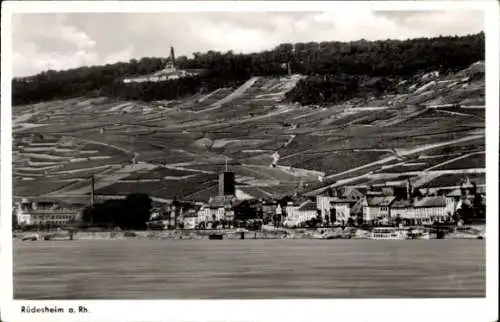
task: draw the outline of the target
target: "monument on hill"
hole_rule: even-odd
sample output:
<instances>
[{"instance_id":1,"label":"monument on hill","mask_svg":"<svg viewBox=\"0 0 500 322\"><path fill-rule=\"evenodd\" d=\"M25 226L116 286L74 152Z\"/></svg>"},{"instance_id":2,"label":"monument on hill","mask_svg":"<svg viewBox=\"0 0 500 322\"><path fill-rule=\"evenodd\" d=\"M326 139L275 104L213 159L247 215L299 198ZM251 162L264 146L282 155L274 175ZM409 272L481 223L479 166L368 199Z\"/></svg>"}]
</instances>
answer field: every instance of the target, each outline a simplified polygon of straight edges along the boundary
<instances>
[{"instance_id":1,"label":"monument on hill","mask_svg":"<svg viewBox=\"0 0 500 322\"><path fill-rule=\"evenodd\" d=\"M170 49L170 55L167 61L166 65L164 69L165 71L169 71L176 70L175 61L175 51L173 46L171 46Z\"/></svg>"}]
</instances>

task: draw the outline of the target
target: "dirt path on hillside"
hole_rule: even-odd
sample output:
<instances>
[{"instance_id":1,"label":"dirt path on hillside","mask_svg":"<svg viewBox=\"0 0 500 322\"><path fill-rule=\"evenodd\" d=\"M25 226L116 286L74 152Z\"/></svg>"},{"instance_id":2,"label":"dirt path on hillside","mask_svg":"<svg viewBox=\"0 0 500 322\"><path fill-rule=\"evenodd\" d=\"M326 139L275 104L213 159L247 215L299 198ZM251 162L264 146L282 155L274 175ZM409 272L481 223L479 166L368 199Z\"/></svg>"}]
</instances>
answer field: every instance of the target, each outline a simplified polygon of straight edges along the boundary
<instances>
[{"instance_id":1,"label":"dirt path on hillside","mask_svg":"<svg viewBox=\"0 0 500 322\"><path fill-rule=\"evenodd\" d=\"M198 111L194 111L194 114L204 113L221 108L224 104L228 103L233 100L239 97L251 87L260 77L253 77L247 81L235 90L225 97L214 103L209 108Z\"/></svg>"},{"instance_id":2,"label":"dirt path on hillside","mask_svg":"<svg viewBox=\"0 0 500 322\"><path fill-rule=\"evenodd\" d=\"M280 108L279 110L263 115L258 116L251 118L241 120L231 121L228 122L228 125L238 125L253 121L256 121L283 114L293 111L291 110L293 109L284 107L285 108Z\"/></svg>"},{"instance_id":3,"label":"dirt path on hillside","mask_svg":"<svg viewBox=\"0 0 500 322\"><path fill-rule=\"evenodd\" d=\"M109 147L131 154L137 154L138 157L138 153L135 152L115 145L103 142L91 140L68 136L64 136L64 137L87 143L101 145Z\"/></svg>"},{"instance_id":4,"label":"dirt path on hillside","mask_svg":"<svg viewBox=\"0 0 500 322\"><path fill-rule=\"evenodd\" d=\"M472 114L463 113L459 112L450 111L438 109L435 110L438 112L453 115L464 116L471 117L475 118L482 119L482 118Z\"/></svg>"}]
</instances>

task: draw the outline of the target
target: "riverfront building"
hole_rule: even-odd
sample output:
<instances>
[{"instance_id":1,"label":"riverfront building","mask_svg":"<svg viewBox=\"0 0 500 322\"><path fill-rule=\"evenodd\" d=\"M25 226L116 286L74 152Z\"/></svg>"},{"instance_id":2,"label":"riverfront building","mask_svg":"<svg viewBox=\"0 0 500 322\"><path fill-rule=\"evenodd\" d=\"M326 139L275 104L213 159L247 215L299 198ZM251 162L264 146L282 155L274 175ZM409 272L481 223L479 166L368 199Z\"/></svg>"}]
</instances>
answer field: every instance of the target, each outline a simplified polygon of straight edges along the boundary
<instances>
[{"instance_id":1,"label":"riverfront building","mask_svg":"<svg viewBox=\"0 0 500 322\"><path fill-rule=\"evenodd\" d=\"M80 212L80 208L66 207L62 206L58 203L46 201L29 201L26 197L22 201L17 203L15 209L17 221L19 225L40 225L59 226L67 224L70 222L78 219Z\"/></svg>"},{"instance_id":2,"label":"riverfront building","mask_svg":"<svg viewBox=\"0 0 500 322\"><path fill-rule=\"evenodd\" d=\"M345 198L340 198L333 198L330 203L331 207L330 214L330 221L334 223L347 223L350 219L356 222L362 221L363 213L363 199Z\"/></svg>"},{"instance_id":3,"label":"riverfront building","mask_svg":"<svg viewBox=\"0 0 500 322\"><path fill-rule=\"evenodd\" d=\"M367 222L371 222L377 220L388 220L390 216L390 212L389 208L392 203L397 197L391 196L385 196L365 197L363 200L363 221Z\"/></svg>"},{"instance_id":4,"label":"riverfront building","mask_svg":"<svg viewBox=\"0 0 500 322\"><path fill-rule=\"evenodd\" d=\"M363 218L365 222L382 222L387 223L397 218L404 220L411 223L422 223L443 222L452 215L455 207L452 199L444 196L425 196L421 198L405 199L398 199L392 197L379 197L365 198L363 201Z\"/></svg>"},{"instance_id":5,"label":"riverfront building","mask_svg":"<svg viewBox=\"0 0 500 322\"><path fill-rule=\"evenodd\" d=\"M311 219L317 217L318 211L315 203L309 200L297 205L290 201L286 207L286 217L285 226L291 226L298 225Z\"/></svg>"}]
</instances>

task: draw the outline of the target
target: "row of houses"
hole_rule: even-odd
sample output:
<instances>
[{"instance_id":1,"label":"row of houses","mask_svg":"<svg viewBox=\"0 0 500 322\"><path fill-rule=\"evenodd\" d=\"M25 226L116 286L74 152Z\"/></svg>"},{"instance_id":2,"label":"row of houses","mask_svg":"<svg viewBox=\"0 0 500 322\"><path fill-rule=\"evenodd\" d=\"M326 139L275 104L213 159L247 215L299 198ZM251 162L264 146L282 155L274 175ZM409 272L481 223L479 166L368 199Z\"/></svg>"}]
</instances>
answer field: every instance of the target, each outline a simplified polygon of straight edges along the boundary
<instances>
[{"instance_id":1,"label":"row of houses","mask_svg":"<svg viewBox=\"0 0 500 322\"><path fill-rule=\"evenodd\" d=\"M320 218L324 222L335 224L345 224L349 222L364 223L387 223L393 221L397 218L411 224L426 224L434 222L444 222L450 219L455 212L465 205L471 206L476 195L471 192L473 185L466 185L461 189L457 189L445 195L436 195L405 198L368 191L361 191L355 188L348 188L330 195L320 195L315 198L296 198L287 202L286 205L275 200L265 200L241 201L232 196L218 196L210 199L207 205L203 206L188 216L184 216L185 228L194 227L200 223L225 220L230 222L234 219L250 219L252 215L256 218L277 218L284 226L296 227L314 218ZM245 216L245 210L250 206L251 210Z\"/></svg>"},{"instance_id":2,"label":"row of houses","mask_svg":"<svg viewBox=\"0 0 500 322\"><path fill-rule=\"evenodd\" d=\"M230 223L235 220L244 220L258 218L291 227L297 227L314 218L333 224L391 222L397 218L412 224L417 224L446 221L460 209L466 206L472 207L477 197L481 198L483 205L485 201L485 189L479 189L469 181L464 182L461 187L445 194L437 195L418 195L408 184L404 193L397 193L393 190L383 187L375 191L366 188L346 187L324 192L316 196L287 198L278 200L242 198L235 189L233 173L225 172L219 178L219 195L213 197L203 205L179 202L177 207L170 205L152 208L150 222L158 227L181 226L188 229L193 229L202 223L225 222ZM32 202L25 199L16 205L17 223L29 225L64 225L79 218L81 209L59 205L53 202L40 201Z\"/></svg>"}]
</instances>

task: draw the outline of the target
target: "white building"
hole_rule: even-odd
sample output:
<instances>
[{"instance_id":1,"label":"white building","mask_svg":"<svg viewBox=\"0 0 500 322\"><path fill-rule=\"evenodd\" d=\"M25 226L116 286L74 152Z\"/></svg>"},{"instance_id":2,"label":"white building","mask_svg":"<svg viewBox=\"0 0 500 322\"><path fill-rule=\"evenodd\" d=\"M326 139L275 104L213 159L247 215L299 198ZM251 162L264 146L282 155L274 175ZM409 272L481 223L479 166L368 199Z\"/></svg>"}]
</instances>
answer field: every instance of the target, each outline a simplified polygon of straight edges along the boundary
<instances>
[{"instance_id":1,"label":"white building","mask_svg":"<svg viewBox=\"0 0 500 322\"><path fill-rule=\"evenodd\" d=\"M428 196L414 202L413 205L413 210L414 212L413 217L424 222L441 222L445 220L452 213L449 213L449 207L445 196Z\"/></svg>"},{"instance_id":2,"label":"white building","mask_svg":"<svg viewBox=\"0 0 500 322\"><path fill-rule=\"evenodd\" d=\"M217 196L210 199L208 205L201 208L197 211L198 222L209 222L213 221L215 215L215 220L219 221L223 219L228 220L232 220L234 217L234 213L232 209L232 203L236 200L234 196Z\"/></svg>"},{"instance_id":3,"label":"white building","mask_svg":"<svg viewBox=\"0 0 500 322\"><path fill-rule=\"evenodd\" d=\"M452 199L444 196L427 196L419 199L416 198L412 200L395 200L390 206L390 217L393 219L398 217L402 219L407 220L413 223L422 223L429 224L433 222L443 222L453 214L454 204Z\"/></svg>"},{"instance_id":4,"label":"white building","mask_svg":"<svg viewBox=\"0 0 500 322\"><path fill-rule=\"evenodd\" d=\"M80 214L80 208L61 207L58 203L53 202L37 201L31 202L26 198L17 204L15 209L18 225L40 225L59 226L67 224L72 221L77 220Z\"/></svg>"},{"instance_id":5,"label":"white building","mask_svg":"<svg viewBox=\"0 0 500 322\"><path fill-rule=\"evenodd\" d=\"M330 216L331 214L332 207L334 208L343 214L348 218L350 214L350 209L353 205L357 201L362 199L364 195L357 188L353 187L336 188L330 195L320 195L316 197L317 209L321 211L321 214L324 219L326 215ZM336 202L340 200L346 201L349 205L344 204L344 202Z\"/></svg>"},{"instance_id":6,"label":"white building","mask_svg":"<svg viewBox=\"0 0 500 322\"><path fill-rule=\"evenodd\" d=\"M363 206L363 221L367 222L371 221L376 220L387 218L390 216L390 212L389 208L391 204L397 197L391 196L377 196L375 197L365 197L362 204Z\"/></svg>"},{"instance_id":7,"label":"white building","mask_svg":"<svg viewBox=\"0 0 500 322\"><path fill-rule=\"evenodd\" d=\"M331 203L335 198L335 197L324 195L320 195L316 197L316 204L317 210L321 211L321 214L323 218L327 215L330 215Z\"/></svg>"},{"instance_id":8,"label":"white building","mask_svg":"<svg viewBox=\"0 0 500 322\"><path fill-rule=\"evenodd\" d=\"M212 220L212 211L209 207L205 206L199 209L197 215L199 223L200 222L207 222Z\"/></svg>"},{"instance_id":9,"label":"white building","mask_svg":"<svg viewBox=\"0 0 500 322\"><path fill-rule=\"evenodd\" d=\"M332 198L334 199L330 202L331 206L330 215L329 213L330 218L329 220L337 224L342 223L347 223L349 219L357 220L360 215L362 211L362 201L360 198L359 200L350 198ZM335 216L334 219L330 217Z\"/></svg>"},{"instance_id":10,"label":"white building","mask_svg":"<svg viewBox=\"0 0 500 322\"><path fill-rule=\"evenodd\" d=\"M288 204L286 208L286 212L287 216L286 218L285 225L288 226L299 225L299 224L316 217L318 213L318 211L316 207L316 203L311 201L306 201L301 204L297 206L290 202Z\"/></svg>"}]
</instances>

